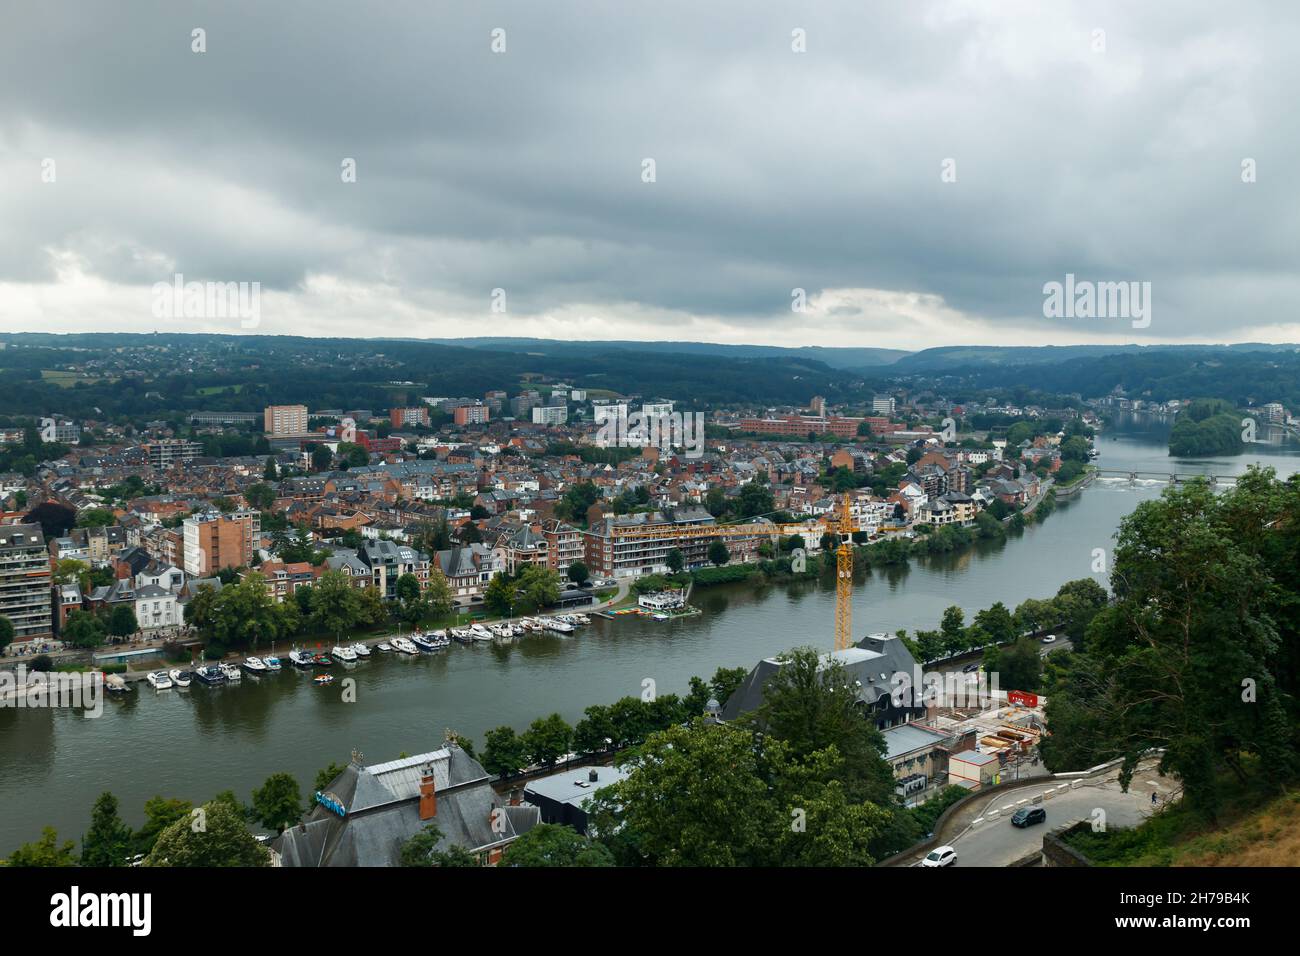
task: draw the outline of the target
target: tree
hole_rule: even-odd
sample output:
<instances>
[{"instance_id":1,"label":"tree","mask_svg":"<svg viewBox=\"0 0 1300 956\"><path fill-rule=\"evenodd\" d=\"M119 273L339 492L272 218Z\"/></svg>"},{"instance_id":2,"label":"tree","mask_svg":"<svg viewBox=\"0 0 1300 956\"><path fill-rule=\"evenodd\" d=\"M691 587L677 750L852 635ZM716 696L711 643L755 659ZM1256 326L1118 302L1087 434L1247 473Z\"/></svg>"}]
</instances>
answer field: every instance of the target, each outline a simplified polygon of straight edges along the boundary
<instances>
[{"instance_id":1,"label":"tree","mask_svg":"<svg viewBox=\"0 0 1300 956\"><path fill-rule=\"evenodd\" d=\"M112 526L116 524L116 516L112 510L107 508L91 508L77 513L76 526L82 528L94 528Z\"/></svg>"},{"instance_id":2,"label":"tree","mask_svg":"<svg viewBox=\"0 0 1300 956\"><path fill-rule=\"evenodd\" d=\"M271 775L252 795L252 810L255 817L266 828L280 833L297 822L302 814L302 797L298 783L290 774L281 772Z\"/></svg>"},{"instance_id":3,"label":"tree","mask_svg":"<svg viewBox=\"0 0 1300 956\"><path fill-rule=\"evenodd\" d=\"M444 839L444 834L436 824L429 824L403 843L399 855L400 865L404 867L464 867L481 865L475 857L463 848L453 845L438 850L439 845Z\"/></svg>"},{"instance_id":4,"label":"tree","mask_svg":"<svg viewBox=\"0 0 1300 956\"><path fill-rule=\"evenodd\" d=\"M329 765L321 769L317 774L315 778L313 787L314 791L325 791L336 778L348 768L332 761Z\"/></svg>"},{"instance_id":5,"label":"tree","mask_svg":"<svg viewBox=\"0 0 1300 956\"><path fill-rule=\"evenodd\" d=\"M989 608L977 612L974 618L974 626L979 628L986 633L991 641L998 643L1005 643L1014 639L1017 635L1017 630L1010 612L1000 600Z\"/></svg>"},{"instance_id":6,"label":"tree","mask_svg":"<svg viewBox=\"0 0 1300 956\"><path fill-rule=\"evenodd\" d=\"M486 732L482 764L489 773L505 778L517 775L528 762L526 747L511 726L502 726Z\"/></svg>"},{"instance_id":7,"label":"tree","mask_svg":"<svg viewBox=\"0 0 1300 956\"><path fill-rule=\"evenodd\" d=\"M321 445L317 445L311 452L311 467L314 472L318 472L327 470L332 466L334 457L333 453L327 446Z\"/></svg>"},{"instance_id":8,"label":"tree","mask_svg":"<svg viewBox=\"0 0 1300 956\"><path fill-rule=\"evenodd\" d=\"M946 609L941 620L940 631L943 637L945 650L952 656L965 650L968 645L964 625L964 613L960 607L953 605Z\"/></svg>"},{"instance_id":9,"label":"tree","mask_svg":"<svg viewBox=\"0 0 1300 956\"><path fill-rule=\"evenodd\" d=\"M435 618L442 618L450 614L454 606L454 598L451 587L447 579L436 565L431 571L427 588L424 595L429 614Z\"/></svg>"},{"instance_id":10,"label":"tree","mask_svg":"<svg viewBox=\"0 0 1300 956\"><path fill-rule=\"evenodd\" d=\"M133 605L122 603L114 607L109 617L108 626L109 633L114 637L125 638L134 634L139 628L138 622Z\"/></svg>"},{"instance_id":11,"label":"tree","mask_svg":"<svg viewBox=\"0 0 1300 956\"><path fill-rule=\"evenodd\" d=\"M352 585L350 579L340 571L331 569L324 572L313 587L310 600L311 606L308 624L313 630L329 633L337 633L353 628L361 618L361 592Z\"/></svg>"},{"instance_id":12,"label":"tree","mask_svg":"<svg viewBox=\"0 0 1300 956\"><path fill-rule=\"evenodd\" d=\"M857 682L838 660L824 659L815 647L799 647L780 656L782 664L764 684L762 705L746 717L746 723L767 736L789 743L791 756L798 761L807 761L815 754L834 746L842 763L835 774L845 785L847 794L855 801L865 800L892 805L895 783L892 769L883 758L886 746L880 731L860 712Z\"/></svg>"},{"instance_id":13,"label":"tree","mask_svg":"<svg viewBox=\"0 0 1300 956\"><path fill-rule=\"evenodd\" d=\"M670 571L675 574L681 572L684 567L685 563L683 552L678 548L674 547L668 551L665 557L665 562Z\"/></svg>"},{"instance_id":14,"label":"tree","mask_svg":"<svg viewBox=\"0 0 1300 956\"><path fill-rule=\"evenodd\" d=\"M66 642L80 648L87 648L99 646L104 642L107 632L101 620L95 615L87 611L73 610L62 628L60 636Z\"/></svg>"},{"instance_id":15,"label":"tree","mask_svg":"<svg viewBox=\"0 0 1300 956\"><path fill-rule=\"evenodd\" d=\"M191 802L180 799L168 799L157 794L144 803L145 821L141 828L135 831L132 836L132 852L147 856L153 848L160 833L175 822L184 819L188 819L193 808Z\"/></svg>"},{"instance_id":16,"label":"tree","mask_svg":"<svg viewBox=\"0 0 1300 956\"><path fill-rule=\"evenodd\" d=\"M553 767L559 758L569 753L573 738L573 729L557 712L546 717L535 719L523 735L521 742L525 752L532 762Z\"/></svg>"},{"instance_id":17,"label":"tree","mask_svg":"<svg viewBox=\"0 0 1300 956\"><path fill-rule=\"evenodd\" d=\"M614 867L614 859L608 849L601 844L590 840L569 827L555 824L537 824L507 847L500 865L510 867Z\"/></svg>"},{"instance_id":18,"label":"tree","mask_svg":"<svg viewBox=\"0 0 1300 956\"><path fill-rule=\"evenodd\" d=\"M118 867L127 865L130 852L131 830L121 819L118 813L118 801L112 793L106 791L97 798L91 812L91 826L82 839L81 865L91 867Z\"/></svg>"},{"instance_id":19,"label":"tree","mask_svg":"<svg viewBox=\"0 0 1300 956\"><path fill-rule=\"evenodd\" d=\"M15 634L15 629L9 618L0 614L0 653L14 640Z\"/></svg>"},{"instance_id":20,"label":"tree","mask_svg":"<svg viewBox=\"0 0 1300 956\"><path fill-rule=\"evenodd\" d=\"M200 808L201 813L176 821L161 832L143 865L153 867L161 866L184 867L262 867L271 865L268 852L248 831L238 804L227 797L219 796Z\"/></svg>"},{"instance_id":21,"label":"tree","mask_svg":"<svg viewBox=\"0 0 1300 956\"><path fill-rule=\"evenodd\" d=\"M279 473L274 458L268 457L266 460L263 475L264 480L273 482L279 480Z\"/></svg>"},{"instance_id":22,"label":"tree","mask_svg":"<svg viewBox=\"0 0 1300 956\"><path fill-rule=\"evenodd\" d=\"M590 573L586 564L580 561L575 561L567 568L567 575L569 580L580 587L586 583L590 577Z\"/></svg>"},{"instance_id":23,"label":"tree","mask_svg":"<svg viewBox=\"0 0 1300 956\"><path fill-rule=\"evenodd\" d=\"M266 484L256 483L244 490L244 497L253 508L264 511L269 510L274 503L276 495L274 490Z\"/></svg>"},{"instance_id":24,"label":"tree","mask_svg":"<svg viewBox=\"0 0 1300 956\"><path fill-rule=\"evenodd\" d=\"M34 867L73 867L78 865L74 842L69 840L59 845L56 829L47 826L42 829L42 837L37 841L22 845L10 855L7 861L8 866L17 868Z\"/></svg>"},{"instance_id":25,"label":"tree","mask_svg":"<svg viewBox=\"0 0 1300 956\"><path fill-rule=\"evenodd\" d=\"M999 687L1034 692L1039 691L1041 684L1042 658L1039 646L1032 638L1022 637L1009 647L988 646L985 651L983 666L986 673L998 673Z\"/></svg>"},{"instance_id":26,"label":"tree","mask_svg":"<svg viewBox=\"0 0 1300 956\"><path fill-rule=\"evenodd\" d=\"M709 561L716 566L721 566L726 564L730 559L730 553L723 541L719 539L715 539L709 545L707 551L707 556Z\"/></svg>"}]
</instances>

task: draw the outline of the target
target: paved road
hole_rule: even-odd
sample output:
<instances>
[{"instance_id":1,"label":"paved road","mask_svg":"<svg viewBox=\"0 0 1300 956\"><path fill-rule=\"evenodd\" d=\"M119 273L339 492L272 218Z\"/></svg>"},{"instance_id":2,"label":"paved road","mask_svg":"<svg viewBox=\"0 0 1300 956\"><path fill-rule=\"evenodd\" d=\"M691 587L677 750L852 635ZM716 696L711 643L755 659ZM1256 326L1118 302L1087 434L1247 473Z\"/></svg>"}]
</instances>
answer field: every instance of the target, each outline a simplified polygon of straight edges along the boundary
<instances>
[{"instance_id":1,"label":"paved road","mask_svg":"<svg viewBox=\"0 0 1300 956\"><path fill-rule=\"evenodd\" d=\"M1046 799L1041 804L1047 812L1047 823L1021 829L1011 826L1009 814L1000 812L995 819L984 816L990 808L1000 809L1024 799L1030 800L1064 781L1052 779L1043 785L1001 792L972 802L946 826L945 842L957 850L956 866L983 867L1006 866L1040 849L1045 832L1082 820L1092 819L1096 810L1104 810L1104 822L1107 827L1133 827L1152 813L1151 794L1155 789L1162 804L1179 793L1177 782L1156 774L1152 766L1148 765L1137 772L1127 794L1120 789L1116 770ZM984 817L984 822L976 824L974 819Z\"/></svg>"}]
</instances>

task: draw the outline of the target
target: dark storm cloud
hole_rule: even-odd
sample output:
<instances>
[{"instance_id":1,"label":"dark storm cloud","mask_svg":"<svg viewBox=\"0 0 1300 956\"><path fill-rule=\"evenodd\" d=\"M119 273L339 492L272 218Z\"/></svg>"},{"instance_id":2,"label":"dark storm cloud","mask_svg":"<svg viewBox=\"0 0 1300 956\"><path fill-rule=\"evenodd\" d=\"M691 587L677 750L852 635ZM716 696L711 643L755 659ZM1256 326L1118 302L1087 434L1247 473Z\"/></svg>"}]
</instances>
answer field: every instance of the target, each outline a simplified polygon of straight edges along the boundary
<instances>
[{"instance_id":1,"label":"dark storm cloud","mask_svg":"<svg viewBox=\"0 0 1300 956\"><path fill-rule=\"evenodd\" d=\"M790 321L791 288L827 294L808 320L860 343L924 346L1014 328L1062 341L1138 336L1126 326L1044 320L1042 284L1065 277L1152 282L1156 316L1139 340L1296 338L1295 194L1288 173L1297 145L1287 97L1295 87L1296 16L1286 4L1212 4L816 3L585 3L91 3L29 4L7 13L0 51L0 310L33 322L24 288L42 286L118 316L114 296L180 272L196 278L259 280L293 314L366 317L369 334L409 334L409 315L477 317L494 287L507 288L514 321L550 315L554 333L659 337L665 326L701 320L716 338L806 342ZM911 329L889 319L905 300L939 323ZM340 183L342 158L358 160L358 183ZM58 183L40 183L41 159L58 161ZM1240 182L1244 157L1258 161L1259 182ZM507 52L492 54L489 33L505 28ZM206 30L207 53L190 52L193 28ZM655 159L657 182L640 181L644 157ZM807 53L791 52L794 29L806 30ZM941 182L941 162L955 160L956 182Z\"/></svg>"}]
</instances>

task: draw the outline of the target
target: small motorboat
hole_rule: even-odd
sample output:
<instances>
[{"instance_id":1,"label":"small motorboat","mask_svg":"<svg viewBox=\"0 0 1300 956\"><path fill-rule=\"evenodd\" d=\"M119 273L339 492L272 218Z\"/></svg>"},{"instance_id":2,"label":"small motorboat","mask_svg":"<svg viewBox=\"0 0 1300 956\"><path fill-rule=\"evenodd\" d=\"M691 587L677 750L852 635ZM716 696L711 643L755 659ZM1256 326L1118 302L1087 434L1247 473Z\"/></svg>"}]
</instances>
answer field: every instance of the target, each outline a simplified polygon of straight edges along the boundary
<instances>
[{"instance_id":1,"label":"small motorboat","mask_svg":"<svg viewBox=\"0 0 1300 956\"><path fill-rule=\"evenodd\" d=\"M573 633L574 627L570 624L557 618L549 618L546 623L546 628L551 631L557 633L566 634Z\"/></svg>"},{"instance_id":2,"label":"small motorboat","mask_svg":"<svg viewBox=\"0 0 1300 956\"><path fill-rule=\"evenodd\" d=\"M187 670L173 669L169 671L169 675L175 685L180 688L186 688L190 686L194 677L193 673Z\"/></svg>"},{"instance_id":3,"label":"small motorboat","mask_svg":"<svg viewBox=\"0 0 1300 956\"><path fill-rule=\"evenodd\" d=\"M255 676L261 676L267 673L267 667L261 658L253 656L247 658L241 662L241 667L248 673Z\"/></svg>"},{"instance_id":4,"label":"small motorboat","mask_svg":"<svg viewBox=\"0 0 1300 956\"><path fill-rule=\"evenodd\" d=\"M334 681L333 675L329 674L321 674L313 676L313 681L316 685L321 686L328 685Z\"/></svg>"},{"instance_id":5,"label":"small motorboat","mask_svg":"<svg viewBox=\"0 0 1300 956\"><path fill-rule=\"evenodd\" d=\"M375 647L378 651L387 653L393 650L392 646L386 642L381 642Z\"/></svg>"},{"instance_id":6,"label":"small motorboat","mask_svg":"<svg viewBox=\"0 0 1300 956\"><path fill-rule=\"evenodd\" d=\"M282 667L282 662L278 657L272 656L263 658L263 661L268 671L279 671Z\"/></svg>"},{"instance_id":7,"label":"small motorboat","mask_svg":"<svg viewBox=\"0 0 1300 956\"><path fill-rule=\"evenodd\" d=\"M450 633L453 639L461 643L467 644L472 642L473 638L472 634L469 628L453 628Z\"/></svg>"},{"instance_id":8,"label":"small motorboat","mask_svg":"<svg viewBox=\"0 0 1300 956\"><path fill-rule=\"evenodd\" d=\"M410 640L420 651L431 652L436 649L433 643L421 632L413 632L410 637Z\"/></svg>"},{"instance_id":9,"label":"small motorboat","mask_svg":"<svg viewBox=\"0 0 1300 956\"><path fill-rule=\"evenodd\" d=\"M451 642L450 638L445 630L437 630L428 635L427 638L435 649L442 649L450 646Z\"/></svg>"},{"instance_id":10,"label":"small motorboat","mask_svg":"<svg viewBox=\"0 0 1300 956\"><path fill-rule=\"evenodd\" d=\"M481 624L475 623L470 626L470 630L472 638L477 641L491 641L493 636L491 632Z\"/></svg>"},{"instance_id":11,"label":"small motorboat","mask_svg":"<svg viewBox=\"0 0 1300 956\"><path fill-rule=\"evenodd\" d=\"M410 655L419 653L419 648L407 638L403 637L396 637L391 640L391 644L394 651L404 654Z\"/></svg>"},{"instance_id":12,"label":"small motorboat","mask_svg":"<svg viewBox=\"0 0 1300 956\"><path fill-rule=\"evenodd\" d=\"M571 615L578 625L588 625L592 622L588 615L580 613L576 613Z\"/></svg>"},{"instance_id":13,"label":"small motorboat","mask_svg":"<svg viewBox=\"0 0 1300 956\"><path fill-rule=\"evenodd\" d=\"M168 673L164 671L149 672L146 676L146 681L157 690L170 689L175 685Z\"/></svg>"},{"instance_id":14,"label":"small motorboat","mask_svg":"<svg viewBox=\"0 0 1300 956\"><path fill-rule=\"evenodd\" d=\"M227 682L239 682L242 678L241 669L234 664L224 663L218 665Z\"/></svg>"},{"instance_id":15,"label":"small motorboat","mask_svg":"<svg viewBox=\"0 0 1300 956\"><path fill-rule=\"evenodd\" d=\"M334 662L332 658L327 654L323 653L314 654L312 661L314 666L326 667L331 666Z\"/></svg>"},{"instance_id":16,"label":"small motorboat","mask_svg":"<svg viewBox=\"0 0 1300 956\"><path fill-rule=\"evenodd\" d=\"M368 658L371 654L371 647L363 642L356 642L351 645L351 647L357 658Z\"/></svg>"},{"instance_id":17,"label":"small motorboat","mask_svg":"<svg viewBox=\"0 0 1300 956\"><path fill-rule=\"evenodd\" d=\"M289 658L290 662L295 666L303 668L307 668L312 666L314 662L314 655L310 652L298 649L294 649L290 651Z\"/></svg>"},{"instance_id":18,"label":"small motorboat","mask_svg":"<svg viewBox=\"0 0 1300 956\"><path fill-rule=\"evenodd\" d=\"M331 656L343 663L355 663L357 659L357 655L351 646L337 645L330 652Z\"/></svg>"},{"instance_id":19,"label":"small motorboat","mask_svg":"<svg viewBox=\"0 0 1300 956\"><path fill-rule=\"evenodd\" d=\"M222 683L226 680L226 676L222 669L216 665L208 665L200 667L194 672L199 681L204 684L213 685Z\"/></svg>"}]
</instances>

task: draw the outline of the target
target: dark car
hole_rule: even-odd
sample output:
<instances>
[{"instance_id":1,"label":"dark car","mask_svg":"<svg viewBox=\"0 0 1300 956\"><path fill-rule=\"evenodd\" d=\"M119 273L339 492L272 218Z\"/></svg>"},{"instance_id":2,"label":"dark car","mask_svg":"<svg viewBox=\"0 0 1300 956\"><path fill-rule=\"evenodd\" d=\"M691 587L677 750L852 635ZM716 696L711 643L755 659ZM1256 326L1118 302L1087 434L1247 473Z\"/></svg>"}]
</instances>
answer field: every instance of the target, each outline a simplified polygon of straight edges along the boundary
<instances>
[{"instance_id":1,"label":"dark car","mask_svg":"<svg viewBox=\"0 0 1300 956\"><path fill-rule=\"evenodd\" d=\"M1025 807L1016 811L1011 819L1012 825L1021 828L1027 827L1035 824L1044 823L1046 819L1045 809L1041 807Z\"/></svg>"},{"instance_id":2,"label":"dark car","mask_svg":"<svg viewBox=\"0 0 1300 956\"><path fill-rule=\"evenodd\" d=\"M962 673L972 673L980 670L983 664L979 662L975 662L965 665L962 669Z\"/></svg>"}]
</instances>

